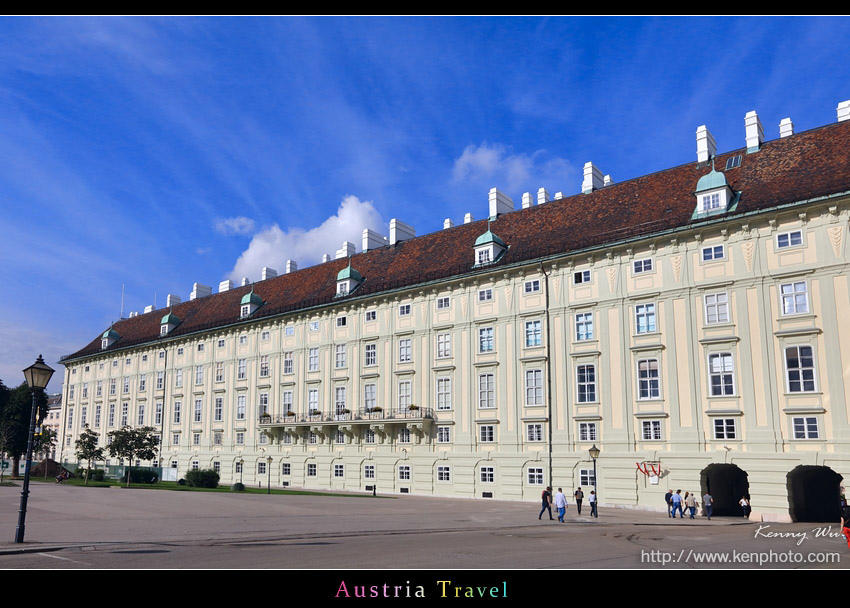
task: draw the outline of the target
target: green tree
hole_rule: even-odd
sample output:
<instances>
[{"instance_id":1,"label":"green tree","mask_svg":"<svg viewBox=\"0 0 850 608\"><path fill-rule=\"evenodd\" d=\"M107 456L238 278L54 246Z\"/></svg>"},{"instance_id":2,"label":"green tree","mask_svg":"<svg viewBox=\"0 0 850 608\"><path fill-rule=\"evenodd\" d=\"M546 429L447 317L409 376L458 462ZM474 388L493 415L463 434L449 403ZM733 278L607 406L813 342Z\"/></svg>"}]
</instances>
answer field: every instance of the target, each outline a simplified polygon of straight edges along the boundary
<instances>
[{"instance_id":1,"label":"green tree","mask_svg":"<svg viewBox=\"0 0 850 608\"><path fill-rule=\"evenodd\" d=\"M29 428L32 403L32 392L26 382L14 389L9 389L0 382L0 451L6 452L13 460L13 475L17 474L20 464L20 457L26 450L29 437ZM36 399L37 412L36 417L36 424L40 425L48 414L47 397L44 391L39 390Z\"/></svg>"},{"instance_id":2,"label":"green tree","mask_svg":"<svg viewBox=\"0 0 850 608\"><path fill-rule=\"evenodd\" d=\"M127 487L130 487L130 472L132 468L132 464L135 459L144 460L152 460L157 454L156 448L159 444L159 438L156 434L156 429L148 426L136 428L126 426L119 430L113 431L108 434L110 441L107 448L111 456L128 460L127 479Z\"/></svg>"},{"instance_id":3,"label":"green tree","mask_svg":"<svg viewBox=\"0 0 850 608\"><path fill-rule=\"evenodd\" d=\"M103 460L104 452L104 448L98 446L99 438L99 434L86 426L85 430L81 433L75 444L76 449L75 454L81 460L87 462L87 466L85 478L85 485L87 485L88 478L93 462Z\"/></svg>"}]
</instances>

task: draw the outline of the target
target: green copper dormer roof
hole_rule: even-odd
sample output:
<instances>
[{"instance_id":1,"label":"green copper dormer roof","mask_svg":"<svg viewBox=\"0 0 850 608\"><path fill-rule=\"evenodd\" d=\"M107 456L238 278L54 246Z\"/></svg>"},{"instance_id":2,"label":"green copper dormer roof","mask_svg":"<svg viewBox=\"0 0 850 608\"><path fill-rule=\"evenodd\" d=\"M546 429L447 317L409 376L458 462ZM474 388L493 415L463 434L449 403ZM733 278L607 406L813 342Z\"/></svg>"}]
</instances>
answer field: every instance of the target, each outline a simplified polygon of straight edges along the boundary
<instances>
[{"instance_id":1,"label":"green copper dormer roof","mask_svg":"<svg viewBox=\"0 0 850 608\"><path fill-rule=\"evenodd\" d=\"M342 281L350 279L362 283L363 279L359 272L352 268L349 261L349 265L345 268L340 271L337 276L337 281Z\"/></svg>"},{"instance_id":2,"label":"green copper dormer roof","mask_svg":"<svg viewBox=\"0 0 850 608\"><path fill-rule=\"evenodd\" d=\"M259 306L262 304L262 298L254 292L252 287L252 290L241 299L241 305L251 304Z\"/></svg>"},{"instance_id":3,"label":"green copper dormer roof","mask_svg":"<svg viewBox=\"0 0 850 608\"><path fill-rule=\"evenodd\" d=\"M110 329L104 332L102 336L103 339L116 339L116 340L120 338L120 336L114 329L110 328Z\"/></svg>"},{"instance_id":4,"label":"green copper dormer roof","mask_svg":"<svg viewBox=\"0 0 850 608\"><path fill-rule=\"evenodd\" d=\"M180 319L171 311L163 317L162 316L161 325L169 325L171 324L176 325L180 323Z\"/></svg>"},{"instance_id":5,"label":"green copper dormer roof","mask_svg":"<svg viewBox=\"0 0 850 608\"><path fill-rule=\"evenodd\" d=\"M712 159L712 170L706 175L705 175L698 180L695 192L700 192L717 188L728 186L725 175L721 172L716 171L714 167L714 162Z\"/></svg>"},{"instance_id":6,"label":"green copper dormer roof","mask_svg":"<svg viewBox=\"0 0 850 608\"><path fill-rule=\"evenodd\" d=\"M478 237L475 242L474 247L496 243L502 247L506 247L506 246L503 240L492 232L488 226L488 230L483 234Z\"/></svg>"}]
</instances>

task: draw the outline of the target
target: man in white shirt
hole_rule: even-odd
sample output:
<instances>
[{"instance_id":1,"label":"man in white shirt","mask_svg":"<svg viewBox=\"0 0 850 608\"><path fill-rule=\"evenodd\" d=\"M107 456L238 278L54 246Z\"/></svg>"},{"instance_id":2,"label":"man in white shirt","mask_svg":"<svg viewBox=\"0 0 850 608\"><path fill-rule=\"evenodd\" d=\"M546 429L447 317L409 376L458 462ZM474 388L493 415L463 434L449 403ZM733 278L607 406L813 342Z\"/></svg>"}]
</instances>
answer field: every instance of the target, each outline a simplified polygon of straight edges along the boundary
<instances>
[{"instance_id":1,"label":"man in white shirt","mask_svg":"<svg viewBox=\"0 0 850 608\"><path fill-rule=\"evenodd\" d=\"M567 506L567 500L562 490L562 488L558 488L558 490L554 497L555 505L558 510L558 519L560 523L565 523L564 519Z\"/></svg>"}]
</instances>

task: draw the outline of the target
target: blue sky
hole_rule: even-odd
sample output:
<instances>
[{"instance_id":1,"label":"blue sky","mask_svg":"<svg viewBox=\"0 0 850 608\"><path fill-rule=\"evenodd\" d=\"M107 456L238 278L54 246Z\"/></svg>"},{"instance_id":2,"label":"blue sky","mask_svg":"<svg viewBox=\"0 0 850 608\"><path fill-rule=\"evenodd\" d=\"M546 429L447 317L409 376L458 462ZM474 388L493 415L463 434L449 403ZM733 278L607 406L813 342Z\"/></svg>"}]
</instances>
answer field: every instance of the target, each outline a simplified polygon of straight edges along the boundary
<instances>
[{"instance_id":1,"label":"blue sky","mask_svg":"<svg viewBox=\"0 0 850 608\"><path fill-rule=\"evenodd\" d=\"M423 234L441 229L444 218L485 217L489 188L498 186L519 204L523 191L579 192L584 162L592 161L617 182L696 160L696 127L706 123L722 151L744 147L744 114L756 109L769 139L777 139L779 120L791 116L797 132L836 121L836 105L850 96L850 18L811 18L31 18L0 18L0 280L6 291L0 301L0 379L14 387L22 381L21 371L40 354L58 371L49 389L61 390L61 358L88 343L119 317L124 285L124 314L164 303L168 292L187 300L194 281L214 287L225 278L259 280L263 265L283 271L286 259L295 259L301 268L317 263L349 239L358 246L364 226L386 233L389 220L397 216Z\"/></svg>"}]
</instances>

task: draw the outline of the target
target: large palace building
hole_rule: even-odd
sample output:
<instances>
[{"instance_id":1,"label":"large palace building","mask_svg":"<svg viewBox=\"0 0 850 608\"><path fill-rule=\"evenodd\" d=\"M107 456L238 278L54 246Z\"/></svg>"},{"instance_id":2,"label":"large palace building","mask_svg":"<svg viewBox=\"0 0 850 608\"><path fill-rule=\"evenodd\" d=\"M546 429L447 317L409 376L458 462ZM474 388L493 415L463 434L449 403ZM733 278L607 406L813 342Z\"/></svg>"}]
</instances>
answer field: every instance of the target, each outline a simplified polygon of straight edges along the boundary
<instances>
[{"instance_id":1,"label":"large palace building","mask_svg":"<svg viewBox=\"0 0 850 608\"><path fill-rule=\"evenodd\" d=\"M587 162L581 194L550 197L545 190L523 196L521 206L494 188L489 195L489 217L419 236L405 223L393 219L388 239L366 229L359 253L350 242L323 263L298 270L290 261L284 274L265 268L262 281L211 288L196 284L188 302L171 295L168 307L122 318L80 351L65 357L61 461L75 464L74 441L86 425L102 436L125 425L154 427L162 434L161 454L151 465L175 469L178 476L193 468L216 468L223 482L336 490L538 501L545 485L598 490L600 505L662 510L668 489L714 494L716 513L738 514L738 500L749 495L754 517L769 521L837 519L841 477L850 474L850 124L850 102L841 102L836 123L797 134L785 118L776 139L766 141L756 112L746 115L741 135L747 147L720 154L707 128L697 129L697 159L680 166L616 184Z\"/></svg>"}]
</instances>

